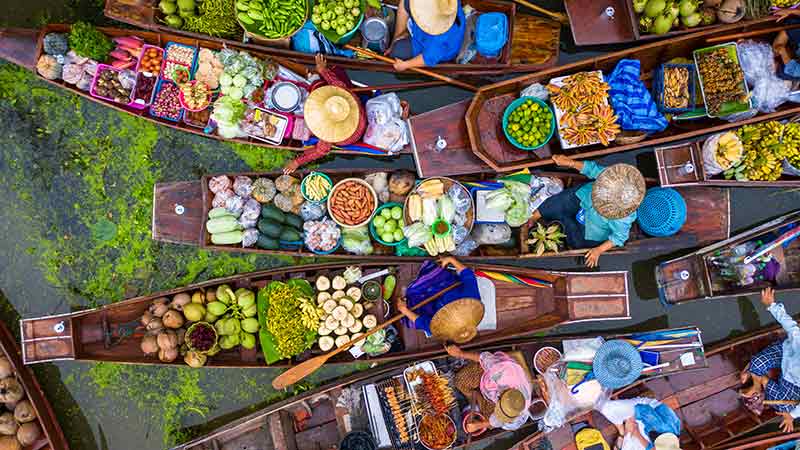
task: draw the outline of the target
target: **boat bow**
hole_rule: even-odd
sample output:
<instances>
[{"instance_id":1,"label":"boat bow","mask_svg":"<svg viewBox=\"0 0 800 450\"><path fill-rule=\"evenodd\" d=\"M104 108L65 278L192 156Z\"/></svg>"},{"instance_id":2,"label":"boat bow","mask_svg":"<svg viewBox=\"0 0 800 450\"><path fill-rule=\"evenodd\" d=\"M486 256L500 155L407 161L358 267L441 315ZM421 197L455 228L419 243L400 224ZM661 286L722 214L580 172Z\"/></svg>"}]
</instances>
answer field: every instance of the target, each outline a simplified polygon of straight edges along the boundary
<instances>
[{"instance_id":1,"label":"boat bow","mask_svg":"<svg viewBox=\"0 0 800 450\"><path fill-rule=\"evenodd\" d=\"M153 198L152 235L153 240L179 244L185 244L198 245L201 241L203 222L203 190L200 180L190 181L155 184Z\"/></svg>"},{"instance_id":2,"label":"boat bow","mask_svg":"<svg viewBox=\"0 0 800 450\"><path fill-rule=\"evenodd\" d=\"M39 30L19 28L2 28L0 31L0 58L4 59L8 61L33 71L36 65L36 54L39 32Z\"/></svg>"}]
</instances>

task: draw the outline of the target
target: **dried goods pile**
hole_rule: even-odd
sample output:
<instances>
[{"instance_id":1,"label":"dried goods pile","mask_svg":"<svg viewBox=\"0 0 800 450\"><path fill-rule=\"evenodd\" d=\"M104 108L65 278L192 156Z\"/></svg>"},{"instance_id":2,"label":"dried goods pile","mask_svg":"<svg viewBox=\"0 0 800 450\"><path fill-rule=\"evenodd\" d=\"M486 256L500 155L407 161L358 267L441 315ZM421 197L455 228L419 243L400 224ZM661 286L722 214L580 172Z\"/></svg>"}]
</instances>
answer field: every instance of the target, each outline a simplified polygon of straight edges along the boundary
<instances>
[{"instance_id":1,"label":"dried goods pile","mask_svg":"<svg viewBox=\"0 0 800 450\"><path fill-rule=\"evenodd\" d=\"M723 46L713 49L696 52L697 68L703 89L704 99L708 113L713 116L726 115L726 108L736 104L749 104L749 98L745 88L744 73L735 55L735 47L727 46Z\"/></svg>"},{"instance_id":2,"label":"dried goods pile","mask_svg":"<svg viewBox=\"0 0 800 450\"><path fill-rule=\"evenodd\" d=\"M666 108L673 109L680 109L689 107L690 95L689 88L690 76L689 67L685 66L673 66L664 68L663 79L663 104Z\"/></svg>"},{"instance_id":3,"label":"dried goods pile","mask_svg":"<svg viewBox=\"0 0 800 450\"><path fill-rule=\"evenodd\" d=\"M559 133L563 141L570 147L581 146L597 143L607 145L614 140L620 129L616 122L617 118L608 102L608 94L609 86L602 79L601 72L581 72L561 79L551 81L547 87L550 94L550 100L557 109L556 113L558 119Z\"/></svg>"}]
</instances>

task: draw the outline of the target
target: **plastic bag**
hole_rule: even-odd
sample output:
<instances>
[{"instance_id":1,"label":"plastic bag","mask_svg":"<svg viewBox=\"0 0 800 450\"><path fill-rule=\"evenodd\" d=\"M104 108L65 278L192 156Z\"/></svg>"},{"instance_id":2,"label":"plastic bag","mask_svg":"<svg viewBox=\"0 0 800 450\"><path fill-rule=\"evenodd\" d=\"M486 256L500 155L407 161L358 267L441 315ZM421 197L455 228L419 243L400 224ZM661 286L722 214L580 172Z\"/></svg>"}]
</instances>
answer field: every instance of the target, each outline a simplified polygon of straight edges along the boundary
<instances>
[{"instance_id":1,"label":"plastic bag","mask_svg":"<svg viewBox=\"0 0 800 450\"><path fill-rule=\"evenodd\" d=\"M253 183L252 179L246 176L238 176L234 178L233 188L235 193L241 197L245 198L249 198L251 196L253 188Z\"/></svg>"},{"instance_id":2,"label":"plastic bag","mask_svg":"<svg viewBox=\"0 0 800 450\"><path fill-rule=\"evenodd\" d=\"M208 184L210 191L216 194L231 188L232 183L230 178L224 175L212 177Z\"/></svg>"},{"instance_id":3,"label":"plastic bag","mask_svg":"<svg viewBox=\"0 0 800 450\"><path fill-rule=\"evenodd\" d=\"M538 99L546 102L549 98L549 93L546 87L538 82L527 87L520 92L520 97L534 97Z\"/></svg>"},{"instance_id":4,"label":"plastic bag","mask_svg":"<svg viewBox=\"0 0 800 450\"><path fill-rule=\"evenodd\" d=\"M367 225L359 228L349 229L344 230L342 234L343 239L342 246L348 252L358 255L368 255L373 253L374 249L371 242Z\"/></svg>"},{"instance_id":5,"label":"plastic bag","mask_svg":"<svg viewBox=\"0 0 800 450\"><path fill-rule=\"evenodd\" d=\"M365 132L363 139L365 143L388 151L392 153L399 152L409 143L407 125L402 119L391 119L387 124L369 124Z\"/></svg>"},{"instance_id":6,"label":"plastic bag","mask_svg":"<svg viewBox=\"0 0 800 450\"><path fill-rule=\"evenodd\" d=\"M712 176L721 173L726 169L720 166L717 162L715 157L716 153L717 144L722 133L717 133L708 138L703 144L702 151L702 155L704 170L706 174Z\"/></svg>"},{"instance_id":7,"label":"plastic bag","mask_svg":"<svg viewBox=\"0 0 800 450\"><path fill-rule=\"evenodd\" d=\"M468 193L458 185L453 184L448 191L448 196L452 199L455 209L457 215L461 214L462 215L466 214L469 210L471 205L471 199Z\"/></svg>"},{"instance_id":8,"label":"plastic bag","mask_svg":"<svg viewBox=\"0 0 800 450\"><path fill-rule=\"evenodd\" d=\"M759 111L767 113L774 112L781 105L789 100L789 96L791 92L790 85L786 80L779 79L778 77L773 76L766 78L762 78L756 81L751 91L753 102L753 106Z\"/></svg>"},{"instance_id":9,"label":"plastic bag","mask_svg":"<svg viewBox=\"0 0 800 450\"><path fill-rule=\"evenodd\" d=\"M365 111L369 125L384 125L390 123L393 119L401 117L402 111L400 100L396 93L387 93L370 99L366 102Z\"/></svg>"},{"instance_id":10,"label":"plastic bag","mask_svg":"<svg viewBox=\"0 0 800 450\"><path fill-rule=\"evenodd\" d=\"M530 183L530 191L532 194L529 201L529 206L533 212L534 211L539 208L546 199L563 191L563 181L557 178L532 176Z\"/></svg>"},{"instance_id":11,"label":"plastic bag","mask_svg":"<svg viewBox=\"0 0 800 450\"><path fill-rule=\"evenodd\" d=\"M403 233L407 238L407 245L410 247L417 247L423 245L431 239L432 235L429 227L420 222L416 222L403 228Z\"/></svg>"},{"instance_id":12,"label":"plastic bag","mask_svg":"<svg viewBox=\"0 0 800 450\"><path fill-rule=\"evenodd\" d=\"M479 245L472 239L467 238L464 241L457 245L456 250L450 253L456 256L467 256L473 252Z\"/></svg>"},{"instance_id":13,"label":"plastic bag","mask_svg":"<svg viewBox=\"0 0 800 450\"><path fill-rule=\"evenodd\" d=\"M454 242L458 245L466 239L469 234L468 230L463 225L454 225L452 230L452 234Z\"/></svg>"},{"instance_id":14,"label":"plastic bag","mask_svg":"<svg viewBox=\"0 0 800 450\"><path fill-rule=\"evenodd\" d=\"M212 207L216 208L217 207L225 207L228 199L236 195L231 189L224 189L216 193L212 201Z\"/></svg>"},{"instance_id":15,"label":"plastic bag","mask_svg":"<svg viewBox=\"0 0 800 450\"><path fill-rule=\"evenodd\" d=\"M745 75L747 82L752 85L759 79L775 76L776 70L774 62L774 53L772 47L766 43L749 40L737 44L740 64Z\"/></svg>"},{"instance_id":16,"label":"plastic bag","mask_svg":"<svg viewBox=\"0 0 800 450\"><path fill-rule=\"evenodd\" d=\"M261 204L256 200L250 197L245 203L242 210L241 219L249 221L253 221L258 219L260 215L261 208Z\"/></svg>"},{"instance_id":17,"label":"plastic bag","mask_svg":"<svg viewBox=\"0 0 800 450\"><path fill-rule=\"evenodd\" d=\"M304 222L307 221L316 220L320 219L325 216L326 213L325 208L323 203L314 202L310 202L306 201L301 206L300 211L300 215Z\"/></svg>"},{"instance_id":18,"label":"plastic bag","mask_svg":"<svg viewBox=\"0 0 800 450\"><path fill-rule=\"evenodd\" d=\"M244 247L252 247L256 243L259 236L259 231L255 228L250 227L244 230L243 234L242 245Z\"/></svg>"},{"instance_id":19,"label":"plastic bag","mask_svg":"<svg viewBox=\"0 0 800 450\"><path fill-rule=\"evenodd\" d=\"M788 101L791 90L789 83L777 77L774 52L770 44L749 40L738 44L738 52L741 66L744 72L746 80L750 87L753 109L762 112L773 112L782 104ZM732 121L744 120L755 115L749 111L725 117L725 120Z\"/></svg>"},{"instance_id":20,"label":"plastic bag","mask_svg":"<svg viewBox=\"0 0 800 450\"><path fill-rule=\"evenodd\" d=\"M250 228L254 228L257 226L258 218L254 219L242 217L240 216L238 220L238 222L244 230L245 229Z\"/></svg>"},{"instance_id":21,"label":"plastic bag","mask_svg":"<svg viewBox=\"0 0 800 450\"><path fill-rule=\"evenodd\" d=\"M226 210L236 215L240 215L244 207L245 202L243 198L237 195L233 195L225 200L225 206Z\"/></svg>"},{"instance_id":22,"label":"plastic bag","mask_svg":"<svg viewBox=\"0 0 800 450\"><path fill-rule=\"evenodd\" d=\"M494 245L508 242L511 238L512 229L508 224L477 224L474 229L471 238L479 245Z\"/></svg>"},{"instance_id":23,"label":"plastic bag","mask_svg":"<svg viewBox=\"0 0 800 450\"><path fill-rule=\"evenodd\" d=\"M610 391L601 387L597 381L593 380L583 383L585 390L591 391L590 395L579 396L573 395L570 387L558 375L567 363L563 361L559 361L550 366L543 375L549 397L549 403L543 419L545 431L547 432L565 425L569 419L579 413L588 411L607 400L610 395Z\"/></svg>"}]
</instances>

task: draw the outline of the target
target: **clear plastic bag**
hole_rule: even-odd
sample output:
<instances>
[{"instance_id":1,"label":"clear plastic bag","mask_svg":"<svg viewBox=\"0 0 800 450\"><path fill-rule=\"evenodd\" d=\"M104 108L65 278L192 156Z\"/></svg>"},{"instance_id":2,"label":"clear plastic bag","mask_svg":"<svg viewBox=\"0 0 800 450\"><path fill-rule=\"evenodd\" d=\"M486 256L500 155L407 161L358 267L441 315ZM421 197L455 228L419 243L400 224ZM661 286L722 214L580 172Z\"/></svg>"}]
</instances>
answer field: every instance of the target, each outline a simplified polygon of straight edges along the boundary
<instances>
[{"instance_id":1,"label":"clear plastic bag","mask_svg":"<svg viewBox=\"0 0 800 450\"><path fill-rule=\"evenodd\" d=\"M370 240L368 228L364 226L359 228L345 230L342 234L343 239L342 244L342 248L351 253L358 255L368 255L373 253L374 249Z\"/></svg>"},{"instance_id":2,"label":"clear plastic bag","mask_svg":"<svg viewBox=\"0 0 800 450\"><path fill-rule=\"evenodd\" d=\"M753 117L757 111L769 113L774 111L782 104L788 101L791 90L789 84L776 76L775 56L772 47L766 43L749 40L738 44L738 52L741 66L744 72L746 81L750 87L753 110L725 117L726 121L738 121Z\"/></svg>"},{"instance_id":3,"label":"clear plastic bag","mask_svg":"<svg viewBox=\"0 0 800 450\"><path fill-rule=\"evenodd\" d=\"M479 224L475 226L471 237L472 237L478 245L493 245L500 244L510 241L512 232L511 227L507 224Z\"/></svg>"},{"instance_id":4,"label":"clear plastic bag","mask_svg":"<svg viewBox=\"0 0 800 450\"><path fill-rule=\"evenodd\" d=\"M255 228L257 225L258 219L254 219L246 218L240 216L238 220L238 222L241 226L241 227L245 229L250 228Z\"/></svg>"},{"instance_id":5,"label":"clear plastic bag","mask_svg":"<svg viewBox=\"0 0 800 450\"><path fill-rule=\"evenodd\" d=\"M256 200L250 197L245 203L242 210L241 219L248 221L257 221L260 215L261 208L261 204Z\"/></svg>"},{"instance_id":6,"label":"clear plastic bag","mask_svg":"<svg viewBox=\"0 0 800 450\"><path fill-rule=\"evenodd\" d=\"M471 204L471 200L468 193L460 186L455 184L450 187L448 191L448 195L453 201L455 209L456 214L465 214L469 211Z\"/></svg>"},{"instance_id":7,"label":"clear plastic bag","mask_svg":"<svg viewBox=\"0 0 800 450\"><path fill-rule=\"evenodd\" d=\"M382 125L389 124L393 119L400 118L402 113L402 107L399 98L396 93L387 93L370 99L366 102L365 111L369 125Z\"/></svg>"},{"instance_id":8,"label":"clear plastic bag","mask_svg":"<svg viewBox=\"0 0 800 450\"><path fill-rule=\"evenodd\" d=\"M452 230L452 234L454 241L457 245L465 240L469 234L468 230L462 225L455 225Z\"/></svg>"},{"instance_id":9,"label":"clear plastic bag","mask_svg":"<svg viewBox=\"0 0 800 450\"><path fill-rule=\"evenodd\" d=\"M365 143L383 149L392 153L398 152L404 148L409 142L408 135L408 130L405 122L401 119L397 118L392 118L386 124L369 123L363 138Z\"/></svg>"},{"instance_id":10,"label":"clear plastic bag","mask_svg":"<svg viewBox=\"0 0 800 450\"><path fill-rule=\"evenodd\" d=\"M740 63L745 75L747 82L752 85L759 79L775 76L776 70L774 62L774 53L772 47L767 43L748 40L737 44Z\"/></svg>"},{"instance_id":11,"label":"clear plastic bag","mask_svg":"<svg viewBox=\"0 0 800 450\"><path fill-rule=\"evenodd\" d=\"M548 177L543 177L531 176L530 189L531 194L530 201L530 208L534 211L539 208L546 199L563 191L563 182L559 179Z\"/></svg>"},{"instance_id":12,"label":"clear plastic bag","mask_svg":"<svg viewBox=\"0 0 800 450\"><path fill-rule=\"evenodd\" d=\"M237 195L233 195L225 200L225 206L226 210L237 216L241 214L244 207L245 202L243 198Z\"/></svg>"},{"instance_id":13,"label":"clear plastic bag","mask_svg":"<svg viewBox=\"0 0 800 450\"><path fill-rule=\"evenodd\" d=\"M258 241L259 233L257 229L251 227L244 230L243 234L242 245L244 247L252 247Z\"/></svg>"},{"instance_id":14,"label":"clear plastic bag","mask_svg":"<svg viewBox=\"0 0 800 450\"><path fill-rule=\"evenodd\" d=\"M527 87L520 92L520 97L534 97L538 99L543 101L547 101L549 97L549 93L546 87L538 82Z\"/></svg>"},{"instance_id":15,"label":"clear plastic bag","mask_svg":"<svg viewBox=\"0 0 800 450\"><path fill-rule=\"evenodd\" d=\"M584 388L591 391L591 395L574 395L569 387L558 375L565 365L565 361L559 361L550 366L543 375L549 396L549 403L543 419L546 431L550 431L566 424L570 418L582 412L589 411L609 398L610 391L601 387L595 379L584 383Z\"/></svg>"},{"instance_id":16,"label":"clear plastic bag","mask_svg":"<svg viewBox=\"0 0 800 450\"><path fill-rule=\"evenodd\" d=\"M300 211L300 215L304 222L305 221L318 220L325 216L326 213L325 208L323 203L311 202L305 201L301 206Z\"/></svg>"},{"instance_id":17,"label":"clear plastic bag","mask_svg":"<svg viewBox=\"0 0 800 450\"><path fill-rule=\"evenodd\" d=\"M473 252L476 248L477 250L478 245L473 239L469 238L464 240L464 241L457 245L456 250L452 252L453 255L458 256L467 256Z\"/></svg>"},{"instance_id":18,"label":"clear plastic bag","mask_svg":"<svg viewBox=\"0 0 800 450\"><path fill-rule=\"evenodd\" d=\"M233 186L234 192L239 196L244 198L248 198L251 196L253 188L253 183L252 179L246 176L238 176L234 178Z\"/></svg>"}]
</instances>

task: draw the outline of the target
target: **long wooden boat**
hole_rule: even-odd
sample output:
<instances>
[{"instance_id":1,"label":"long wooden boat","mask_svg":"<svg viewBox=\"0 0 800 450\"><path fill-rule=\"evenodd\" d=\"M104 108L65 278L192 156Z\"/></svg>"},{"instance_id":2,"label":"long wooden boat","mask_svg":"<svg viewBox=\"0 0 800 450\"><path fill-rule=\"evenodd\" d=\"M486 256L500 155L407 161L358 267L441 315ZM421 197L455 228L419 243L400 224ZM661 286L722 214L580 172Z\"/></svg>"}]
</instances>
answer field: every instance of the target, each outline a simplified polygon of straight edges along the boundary
<instances>
[{"instance_id":1,"label":"long wooden boat","mask_svg":"<svg viewBox=\"0 0 800 450\"><path fill-rule=\"evenodd\" d=\"M509 41L498 58L488 59L477 56L473 62L467 64L443 63L433 68L437 72L454 75L497 75L516 72L530 72L554 66L558 61L561 24L555 21L519 12L514 2L503 0L465 0L464 4L472 7L479 12L501 12L506 14L509 19ZM230 45L242 46L249 49L305 63L314 64L314 55L292 50L288 39L268 42L252 39L225 40L169 27L164 22L156 0L106 0L104 12L106 16L115 20L152 31L183 35L194 39L213 40ZM347 69L360 70L394 72L393 65L381 61L337 56L328 56L331 62ZM356 37L350 42L354 45L361 45L361 36L356 32Z\"/></svg>"},{"instance_id":2,"label":"long wooden boat","mask_svg":"<svg viewBox=\"0 0 800 450\"><path fill-rule=\"evenodd\" d=\"M780 431L776 432L760 434L756 436L743 438L734 444L727 446L718 448L718 450L794 450L800 441L800 432L795 432L787 434Z\"/></svg>"},{"instance_id":3,"label":"long wooden boat","mask_svg":"<svg viewBox=\"0 0 800 450\"><path fill-rule=\"evenodd\" d=\"M740 122L728 122L718 119L673 120L665 131L649 135L638 141L631 139L612 143L607 147L598 144L567 150L562 148L557 137L552 138L549 143L534 151L522 151L511 145L502 131L502 117L505 109L524 88L536 83L547 84L550 79L586 71L602 70L606 74L610 74L621 59L635 59L641 62L642 79L649 84L654 70L664 63L676 58L691 58L693 50L744 38L771 41L779 31L796 28L800 25L775 25L762 23L757 25L737 24L709 31L685 35L591 58L507 80L480 88L468 106L463 103L457 103L410 119L413 132L414 153L420 174L427 176L443 176L490 171L505 172L551 164L553 154L563 154L582 159L671 143L741 126L750 123L788 118L800 113L800 106L787 102L772 113L762 113ZM443 150L435 145L442 137L447 142ZM456 121L460 117L466 117L463 123Z\"/></svg>"},{"instance_id":4,"label":"long wooden boat","mask_svg":"<svg viewBox=\"0 0 800 450\"><path fill-rule=\"evenodd\" d=\"M747 435L762 430L766 424L774 423L777 415L773 409L766 408L760 417L749 411L742 403L737 391L741 387L739 375L753 355L785 335L782 327L776 326L741 337L735 338L712 347L706 352L707 368L687 373L679 373L656 379L640 381L615 393L615 398L632 398L644 395L657 398L676 412L682 423L681 450L729 449L736 448ZM567 425L547 434L537 433L517 444L513 450L533 450L548 440L554 449L576 450L573 430ZM607 442L613 443L617 433L616 429L596 411L592 411L574 419L570 423L586 422L603 432Z\"/></svg>"},{"instance_id":5,"label":"long wooden boat","mask_svg":"<svg viewBox=\"0 0 800 450\"><path fill-rule=\"evenodd\" d=\"M757 280L751 284L740 286L737 281L722 275L724 266L720 263L730 257L733 250L746 243L757 243L758 247L769 244L792 227L800 224L800 210L796 210L718 243L708 246L688 255L665 262L656 267L655 273L658 284L660 300L666 305L680 304L695 300L754 294L764 287L773 284L776 290L797 290L800 286L799 266L800 260L800 240L792 240L783 245L779 245L769 252L780 265L775 284ZM756 251L749 251L745 254L751 254Z\"/></svg>"},{"instance_id":6,"label":"long wooden boat","mask_svg":"<svg viewBox=\"0 0 800 450\"><path fill-rule=\"evenodd\" d=\"M38 423L42 431L41 437L35 443L30 446L23 447L24 450L69 450L69 445L57 420L56 415L31 369L23 364L18 343L4 322L0 322L0 344L1 354L9 360L16 378L23 387L27 398L31 403L35 411Z\"/></svg>"},{"instance_id":7,"label":"long wooden boat","mask_svg":"<svg viewBox=\"0 0 800 450\"><path fill-rule=\"evenodd\" d=\"M210 235L205 228L206 219L211 208L213 195L208 189L208 181L214 175L206 175L199 180L155 184L152 222L152 238L159 241L199 246L210 250L293 256L318 256L303 248L292 250L264 250L256 248L243 248L239 245L216 245L211 242ZM610 253L656 252L696 247L729 238L730 232L730 196L727 188L687 187L678 189L687 203L688 218L678 235L667 238L655 238L646 236L634 225L631 238L623 248L611 249ZM570 256L582 256L588 249L570 249L536 256L526 243L529 227L514 228L513 245L481 246L463 260L477 261ZM387 247L373 241L375 254L358 258L377 259L390 257L398 261L421 260L426 258L409 256L395 256L394 247ZM351 177L363 177L370 173L383 171L379 169L360 170L354 169L324 170L335 181ZM581 174L558 172L537 172L538 175L559 178L566 187L588 181ZM483 174L479 175L456 177L457 181L465 182L490 180L493 176ZM229 176L246 175L252 177L266 176L273 179L281 173L258 173L224 174ZM353 254L341 249L324 257L343 258L353 258ZM299 171L300 176L307 172Z\"/></svg>"},{"instance_id":8,"label":"long wooden boat","mask_svg":"<svg viewBox=\"0 0 800 450\"><path fill-rule=\"evenodd\" d=\"M222 426L205 435L175 447L171 450L230 450L242 448L257 448L267 450L295 450L315 448L335 448L346 434L352 431L362 431L375 435L371 430L381 428L373 424L385 419L370 419L365 400L373 386L380 390L391 380L398 378L402 379L403 371L413 363L408 362L379 367L357 373L269 406L264 409ZM548 346L562 349L562 339L568 339L573 336L563 336L559 338L524 339L490 346L479 347L476 351L504 351L516 359L526 369L534 387L534 397L545 397L541 376L534 371L533 358L538 350ZM679 361L680 352L661 353L663 359L669 366L644 375L634 386L645 384L676 373L695 374L707 369L707 357L698 328L698 334L690 342L699 346L692 354L696 356L694 364L684 366ZM499 429L492 429L476 437L469 439L461 427L461 410L468 402L458 393L459 411L452 414L459 430L453 449L472 448L500 439L511 437L513 433ZM451 373L458 368L457 361L445 354L430 359L440 372ZM356 398L356 407L346 408L336 406L340 398ZM537 426L532 420L515 433L534 432ZM624 338L629 335L609 335L605 338ZM384 446L380 448L423 448L415 447Z\"/></svg>"},{"instance_id":9,"label":"long wooden boat","mask_svg":"<svg viewBox=\"0 0 800 450\"><path fill-rule=\"evenodd\" d=\"M665 187L688 186L755 187L800 187L800 177L784 172L777 181L765 181L728 179L722 174L711 176L706 173L702 155L703 138L690 142L654 148L660 184Z\"/></svg>"},{"instance_id":10,"label":"long wooden boat","mask_svg":"<svg viewBox=\"0 0 800 450\"><path fill-rule=\"evenodd\" d=\"M151 116L148 112L149 108L137 109L95 97L71 84L66 83L61 80L48 80L38 75L37 77L54 85L91 101L125 113L131 114L154 123L197 135L219 140L248 144L270 149L276 148L295 151L306 150L301 141L290 139L285 140L280 146L252 138L226 139L216 134L206 133L204 129L188 125L181 121L176 122ZM24 29L0 29L0 57L35 72L37 60L42 53L42 40L45 34L52 32L68 32L71 26L62 24L50 24L40 30ZM303 76L312 71L307 65L284 58L245 48L239 45L222 43L208 39L201 39L163 32L153 32L102 27L98 29L109 37L132 36L139 37L149 44L162 46L169 42L175 42L198 48L220 49L224 46L248 51L252 55L260 59L270 58L285 67ZM335 148L332 151L341 155L365 155L383 157L392 156L385 152L364 152ZM423 82L421 83L408 83L407 87L425 86L431 83ZM404 84L387 86L393 89L402 89ZM399 153L411 153L408 146Z\"/></svg>"},{"instance_id":11,"label":"long wooden boat","mask_svg":"<svg viewBox=\"0 0 800 450\"><path fill-rule=\"evenodd\" d=\"M360 266L365 275L389 268L395 271L397 286L391 304L401 295L402 287L407 286L417 275L420 264L385 261L351 261L344 263L307 265L261 271L208 281L122 301L94 309L21 321L23 358L26 364L57 360L103 361L142 364L160 363L158 359L145 357L139 348L143 329L139 319L154 299L217 286L224 283L234 288L262 288L272 281L302 278L313 280L320 275L340 274L348 266ZM483 264L470 265L475 269L531 277L549 282L552 287L538 288L507 282L495 282L497 330L483 331L469 346L474 346L530 334L574 321L624 319L629 318L627 275L626 271L581 273L563 272ZM434 356L443 352L442 345L428 338L419 330L399 329L400 348L375 358L358 359L378 363ZM234 351L223 351L209 358L208 367L267 367L261 352L240 347ZM382 322L388 311L382 302L367 310ZM331 359L330 363L351 363L356 361L348 351ZM302 359L279 361L270 367L286 367ZM309 351L300 358L312 356ZM172 364L184 364L177 360Z\"/></svg>"}]
</instances>

